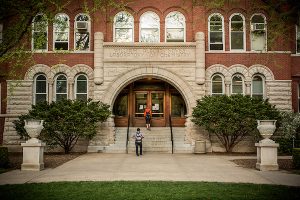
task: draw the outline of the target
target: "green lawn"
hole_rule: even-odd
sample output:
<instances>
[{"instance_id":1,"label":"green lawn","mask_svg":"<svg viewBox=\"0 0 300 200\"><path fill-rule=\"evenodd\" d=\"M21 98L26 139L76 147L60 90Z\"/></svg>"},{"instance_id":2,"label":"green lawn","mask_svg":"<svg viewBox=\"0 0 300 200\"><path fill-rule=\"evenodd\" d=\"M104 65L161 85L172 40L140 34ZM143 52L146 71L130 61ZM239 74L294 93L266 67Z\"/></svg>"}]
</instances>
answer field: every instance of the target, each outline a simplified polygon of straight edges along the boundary
<instances>
[{"instance_id":1,"label":"green lawn","mask_svg":"<svg viewBox=\"0 0 300 200\"><path fill-rule=\"evenodd\" d=\"M31 184L9 185L0 186L0 200L11 199L31 200L35 199L48 200L46 199L72 200L89 200L93 199L106 200L129 200L142 199L181 200L206 199L213 200L220 199L224 200L228 199L232 200L235 199L239 200L250 199L264 199L268 200L285 199L300 199L300 188L270 185L242 184L213 183L199 182L143 182L133 182L118 181L114 182L59 182L53 183Z\"/></svg>"}]
</instances>

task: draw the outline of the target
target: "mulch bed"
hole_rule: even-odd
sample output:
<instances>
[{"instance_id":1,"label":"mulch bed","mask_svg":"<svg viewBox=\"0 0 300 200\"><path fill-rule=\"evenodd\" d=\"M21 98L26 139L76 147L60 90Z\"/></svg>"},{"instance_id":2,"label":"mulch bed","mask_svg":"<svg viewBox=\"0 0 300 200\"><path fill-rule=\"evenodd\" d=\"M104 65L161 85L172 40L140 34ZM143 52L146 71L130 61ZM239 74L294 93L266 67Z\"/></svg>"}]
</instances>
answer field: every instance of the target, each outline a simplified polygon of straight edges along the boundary
<instances>
[{"instance_id":1,"label":"mulch bed","mask_svg":"<svg viewBox=\"0 0 300 200\"><path fill-rule=\"evenodd\" d=\"M63 164L64 163L69 161L83 154L84 153L72 153L68 154L56 153L45 153L44 156L44 160L45 168L55 168ZM20 169L21 167L23 157L22 153L9 153L9 167L12 169Z\"/></svg>"},{"instance_id":2,"label":"mulch bed","mask_svg":"<svg viewBox=\"0 0 300 200\"><path fill-rule=\"evenodd\" d=\"M255 159L236 159L231 161L238 165L245 168L250 168L254 169L256 168L256 164L257 160ZM284 170L292 170L294 169L293 164L291 159L278 159L278 161L279 169Z\"/></svg>"}]
</instances>

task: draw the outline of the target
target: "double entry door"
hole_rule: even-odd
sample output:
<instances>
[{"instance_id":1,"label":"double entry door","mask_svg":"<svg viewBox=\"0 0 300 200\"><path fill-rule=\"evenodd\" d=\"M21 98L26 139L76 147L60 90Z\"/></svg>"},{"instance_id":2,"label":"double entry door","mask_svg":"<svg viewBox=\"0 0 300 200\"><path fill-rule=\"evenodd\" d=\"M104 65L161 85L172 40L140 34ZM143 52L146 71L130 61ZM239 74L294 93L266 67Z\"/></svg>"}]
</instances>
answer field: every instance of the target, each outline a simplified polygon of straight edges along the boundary
<instances>
[{"instance_id":1,"label":"double entry door","mask_svg":"<svg viewBox=\"0 0 300 200\"><path fill-rule=\"evenodd\" d=\"M151 109L152 113L151 124L153 126L164 126L166 125L165 114L165 91L135 91L134 94L134 107L133 126L145 126L145 124L144 111L147 107Z\"/></svg>"}]
</instances>

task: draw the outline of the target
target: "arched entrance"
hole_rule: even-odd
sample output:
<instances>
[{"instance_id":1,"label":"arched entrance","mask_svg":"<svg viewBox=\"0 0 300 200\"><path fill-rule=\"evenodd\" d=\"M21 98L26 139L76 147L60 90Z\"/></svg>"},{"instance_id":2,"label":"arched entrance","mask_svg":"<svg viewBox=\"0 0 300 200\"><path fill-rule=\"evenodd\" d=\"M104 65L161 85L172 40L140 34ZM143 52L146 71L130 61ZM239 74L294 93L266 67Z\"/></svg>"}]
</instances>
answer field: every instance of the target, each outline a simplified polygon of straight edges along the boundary
<instances>
[{"instance_id":1,"label":"arched entrance","mask_svg":"<svg viewBox=\"0 0 300 200\"><path fill-rule=\"evenodd\" d=\"M169 126L169 117L172 116L172 126L184 126L185 122L185 116L187 113L187 107L183 98L179 91L174 87L170 84L162 80L153 78L151 76L147 77L144 77L129 84L124 88L120 92L116 98L113 107L113 113L115 116L115 126L120 127L128 125L128 116L130 116L130 126L145 126L145 120L143 115L144 109L148 106L152 111L152 116L151 125L154 127L162 127Z\"/></svg>"}]
</instances>

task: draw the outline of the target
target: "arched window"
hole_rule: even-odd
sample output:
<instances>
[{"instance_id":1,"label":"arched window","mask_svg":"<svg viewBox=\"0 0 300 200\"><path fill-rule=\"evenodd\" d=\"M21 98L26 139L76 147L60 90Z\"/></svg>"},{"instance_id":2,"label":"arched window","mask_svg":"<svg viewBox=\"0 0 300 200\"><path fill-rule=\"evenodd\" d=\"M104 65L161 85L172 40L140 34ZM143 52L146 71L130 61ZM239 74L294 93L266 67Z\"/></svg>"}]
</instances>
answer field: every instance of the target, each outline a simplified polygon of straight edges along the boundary
<instances>
[{"instance_id":1,"label":"arched window","mask_svg":"<svg viewBox=\"0 0 300 200\"><path fill-rule=\"evenodd\" d=\"M230 93L235 94L244 94L244 88L243 79L242 75L238 74L234 75L232 78L231 90L232 92Z\"/></svg>"},{"instance_id":2,"label":"arched window","mask_svg":"<svg viewBox=\"0 0 300 200\"><path fill-rule=\"evenodd\" d=\"M134 40L134 19L132 15L124 11L117 13L114 18L114 42L133 42Z\"/></svg>"},{"instance_id":3,"label":"arched window","mask_svg":"<svg viewBox=\"0 0 300 200\"><path fill-rule=\"evenodd\" d=\"M223 16L219 14L212 14L209 18L209 29L208 27L209 32L208 37L209 35L209 50L224 50L224 37Z\"/></svg>"},{"instance_id":4,"label":"arched window","mask_svg":"<svg viewBox=\"0 0 300 200\"><path fill-rule=\"evenodd\" d=\"M69 17L65 14L57 14L55 17L54 21L53 34L54 46L54 50L69 50Z\"/></svg>"},{"instance_id":5,"label":"arched window","mask_svg":"<svg viewBox=\"0 0 300 200\"><path fill-rule=\"evenodd\" d=\"M61 74L57 76L55 82L55 89L56 93L55 100L58 101L63 99L67 99L68 98L68 94L67 79L65 75Z\"/></svg>"},{"instance_id":6,"label":"arched window","mask_svg":"<svg viewBox=\"0 0 300 200\"><path fill-rule=\"evenodd\" d=\"M88 51L90 48L90 19L88 15L84 14L79 14L79 15L75 17L74 30L75 38L74 36L75 42L75 50L82 51Z\"/></svg>"},{"instance_id":7,"label":"arched window","mask_svg":"<svg viewBox=\"0 0 300 200\"><path fill-rule=\"evenodd\" d=\"M40 74L36 76L34 80L34 95L33 104L35 105L41 102L43 102L47 101L47 80L45 75L41 74Z\"/></svg>"},{"instance_id":8,"label":"arched window","mask_svg":"<svg viewBox=\"0 0 300 200\"><path fill-rule=\"evenodd\" d=\"M264 78L260 75L254 75L252 79L252 87L251 96L254 97L260 98L263 99L264 97Z\"/></svg>"},{"instance_id":9,"label":"arched window","mask_svg":"<svg viewBox=\"0 0 300 200\"><path fill-rule=\"evenodd\" d=\"M211 94L214 95L223 95L224 93L224 82L222 76L218 74L217 74L213 76L211 82L212 85L211 90Z\"/></svg>"},{"instance_id":10,"label":"arched window","mask_svg":"<svg viewBox=\"0 0 300 200\"><path fill-rule=\"evenodd\" d=\"M86 101L88 97L88 92L87 87L88 89L87 84L88 86L87 77L85 75L81 74L82 75L78 75L76 79L75 86L75 98L77 99L84 100Z\"/></svg>"},{"instance_id":11,"label":"arched window","mask_svg":"<svg viewBox=\"0 0 300 200\"><path fill-rule=\"evenodd\" d=\"M245 40L244 21L244 17L240 14L234 14L230 19L230 49L233 50L245 50Z\"/></svg>"},{"instance_id":12,"label":"arched window","mask_svg":"<svg viewBox=\"0 0 300 200\"><path fill-rule=\"evenodd\" d=\"M145 13L140 17L140 42L160 42L160 20L157 14L153 12L149 11Z\"/></svg>"},{"instance_id":13,"label":"arched window","mask_svg":"<svg viewBox=\"0 0 300 200\"><path fill-rule=\"evenodd\" d=\"M166 42L185 42L185 26L186 28L185 18L183 14L177 11L175 11L168 14L165 20L166 25Z\"/></svg>"},{"instance_id":14,"label":"arched window","mask_svg":"<svg viewBox=\"0 0 300 200\"><path fill-rule=\"evenodd\" d=\"M265 51L267 50L266 43L266 20L264 16L260 14L256 14L252 16L251 21L251 50L256 51Z\"/></svg>"},{"instance_id":15,"label":"arched window","mask_svg":"<svg viewBox=\"0 0 300 200\"><path fill-rule=\"evenodd\" d=\"M47 15L39 14L35 16L32 23L32 50L47 50L48 48L47 41L48 43L48 24L46 16Z\"/></svg>"}]
</instances>

